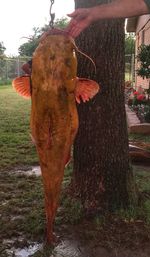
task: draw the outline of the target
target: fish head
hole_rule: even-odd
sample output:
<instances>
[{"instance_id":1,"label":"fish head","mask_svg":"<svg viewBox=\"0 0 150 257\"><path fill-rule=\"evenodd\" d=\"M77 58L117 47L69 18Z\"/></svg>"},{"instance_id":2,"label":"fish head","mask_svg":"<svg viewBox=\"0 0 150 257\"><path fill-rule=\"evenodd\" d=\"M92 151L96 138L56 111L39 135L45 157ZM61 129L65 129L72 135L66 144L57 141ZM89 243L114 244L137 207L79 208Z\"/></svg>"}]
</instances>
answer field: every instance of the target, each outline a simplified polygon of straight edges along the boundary
<instances>
[{"instance_id":1,"label":"fish head","mask_svg":"<svg viewBox=\"0 0 150 257\"><path fill-rule=\"evenodd\" d=\"M35 51L33 56L32 69L32 77L34 72L36 69L36 73L44 75L43 81L44 79L46 83L42 83L44 87L48 82L48 86L56 89L62 87L60 88L65 87L68 91L72 90L71 91L75 89L75 81L77 70L77 61L76 57L74 44L73 40L70 36L62 34L50 35L52 34L48 35L41 41L39 45Z\"/></svg>"}]
</instances>

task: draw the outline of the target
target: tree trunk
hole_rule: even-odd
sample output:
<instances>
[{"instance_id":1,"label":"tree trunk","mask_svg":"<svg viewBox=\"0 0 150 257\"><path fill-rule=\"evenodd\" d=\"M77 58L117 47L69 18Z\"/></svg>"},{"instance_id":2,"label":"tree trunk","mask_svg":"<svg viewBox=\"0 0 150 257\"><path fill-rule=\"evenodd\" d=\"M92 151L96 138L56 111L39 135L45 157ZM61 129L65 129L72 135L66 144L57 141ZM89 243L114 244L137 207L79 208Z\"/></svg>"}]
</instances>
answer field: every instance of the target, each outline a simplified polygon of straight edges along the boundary
<instances>
[{"instance_id":1,"label":"tree trunk","mask_svg":"<svg viewBox=\"0 0 150 257\"><path fill-rule=\"evenodd\" d=\"M91 57L95 62L97 70L95 75L93 64L87 59L79 54L78 59L78 76L93 79L100 84L100 93L92 100L88 103L83 103L78 106L79 120L79 128L74 147L74 169L72 183L75 193L81 200L86 210L113 210L117 208L129 206L135 197L135 189L132 171L130 167L129 159L128 138L125 109L124 92L124 19L118 19L116 20L105 20L97 22L81 33L76 42L79 49ZM75 0L75 8L90 7L107 1Z\"/></svg>"}]
</instances>

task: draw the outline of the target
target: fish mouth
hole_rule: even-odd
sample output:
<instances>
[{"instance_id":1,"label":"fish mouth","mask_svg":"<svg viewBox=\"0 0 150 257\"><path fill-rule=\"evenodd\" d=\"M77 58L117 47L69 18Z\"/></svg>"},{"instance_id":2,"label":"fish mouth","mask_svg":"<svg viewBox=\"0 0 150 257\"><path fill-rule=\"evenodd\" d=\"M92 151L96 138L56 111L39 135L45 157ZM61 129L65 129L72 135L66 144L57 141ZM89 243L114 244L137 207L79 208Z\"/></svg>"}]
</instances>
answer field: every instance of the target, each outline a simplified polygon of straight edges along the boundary
<instances>
[{"instance_id":1,"label":"fish mouth","mask_svg":"<svg viewBox=\"0 0 150 257\"><path fill-rule=\"evenodd\" d=\"M52 28L54 29L51 29L48 31L48 35L64 35L69 36L69 32L68 31L56 28Z\"/></svg>"}]
</instances>

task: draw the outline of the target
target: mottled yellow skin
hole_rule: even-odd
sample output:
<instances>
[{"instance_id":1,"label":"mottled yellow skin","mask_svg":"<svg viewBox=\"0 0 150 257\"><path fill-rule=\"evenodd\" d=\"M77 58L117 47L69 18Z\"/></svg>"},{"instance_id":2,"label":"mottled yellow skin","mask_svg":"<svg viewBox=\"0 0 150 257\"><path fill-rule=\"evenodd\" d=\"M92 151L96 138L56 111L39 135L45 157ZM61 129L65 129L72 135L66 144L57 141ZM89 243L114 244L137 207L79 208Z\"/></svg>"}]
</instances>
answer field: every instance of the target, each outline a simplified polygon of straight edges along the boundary
<instances>
[{"instance_id":1,"label":"mottled yellow skin","mask_svg":"<svg viewBox=\"0 0 150 257\"><path fill-rule=\"evenodd\" d=\"M33 57L32 68L32 99L31 122L31 127L32 135L35 141L37 150L39 157L43 180L45 195L45 206L47 222L47 242L50 243L53 241L53 224L55 216L64 173L65 161L68 155L78 128L78 117L77 113L74 93L76 82L77 61L74 52L74 47L70 38L63 35L51 35L46 37L36 50Z\"/></svg>"}]
</instances>

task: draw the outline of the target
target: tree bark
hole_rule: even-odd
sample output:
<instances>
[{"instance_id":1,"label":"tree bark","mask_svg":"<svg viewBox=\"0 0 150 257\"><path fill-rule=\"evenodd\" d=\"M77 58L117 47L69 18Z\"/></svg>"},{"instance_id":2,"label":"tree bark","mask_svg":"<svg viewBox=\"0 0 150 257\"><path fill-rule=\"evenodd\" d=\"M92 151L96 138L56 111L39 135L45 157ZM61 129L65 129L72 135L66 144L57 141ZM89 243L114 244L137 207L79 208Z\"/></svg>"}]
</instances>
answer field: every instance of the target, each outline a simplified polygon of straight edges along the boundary
<instances>
[{"instance_id":1,"label":"tree bark","mask_svg":"<svg viewBox=\"0 0 150 257\"><path fill-rule=\"evenodd\" d=\"M136 197L134 181L132 171L130 165L129 158L128 137L126 119L124 95L124 66L125 62L124 57L124 19L119 19L115 20L103 20L93 24L87 29L80 34L76 41L78 48L93 59L96 65L96 75L93 66L89 60L78 54L78 76L93 79L100 84L100 93L92 100L87 104L82 103L78 106L79 122L79 128L74 147L74 163L72 185L75 193L81 200L84 206L85 210L113 210L122 207L128 207ZM107 1L75 0L75 8L90 7Z\"/></svg>"}]
</instances>

